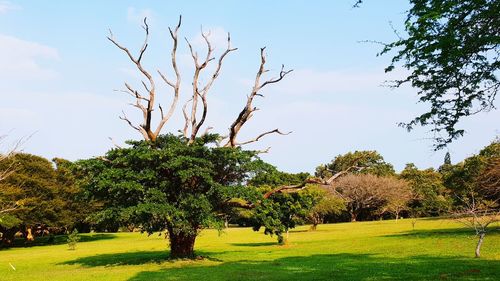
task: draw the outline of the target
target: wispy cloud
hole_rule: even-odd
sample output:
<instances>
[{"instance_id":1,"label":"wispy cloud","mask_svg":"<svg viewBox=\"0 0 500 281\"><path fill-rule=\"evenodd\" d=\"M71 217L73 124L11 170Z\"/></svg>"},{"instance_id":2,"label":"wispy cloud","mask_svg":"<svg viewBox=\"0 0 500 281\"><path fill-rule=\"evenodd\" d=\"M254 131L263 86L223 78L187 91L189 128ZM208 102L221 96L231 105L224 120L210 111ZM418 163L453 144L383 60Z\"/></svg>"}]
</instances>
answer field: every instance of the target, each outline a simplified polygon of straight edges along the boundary
<instances>
[{"instance_id":1,"label":"wispy cloud","mask_svg":"<svg viewBox=\"0 0 500 281\"><path fill-rule=\"evenodd\" d=\"M21 9L20 8L20 6L14 4L8 1L0 1L0 14L5 14L10 11L15 10Z\"/></svg>"},{"instance_id":2,"label":"wispy cloud","mask_svg":"<svg viewBox=\"0 0 500 281\"><path fill-rule=\"evenodd\" d=\"M0 34L0 75L3 79L26 80L45 80L54 78L58 76L58 73L54 70L44 66L39 62L42 60L57 60L60 58L57 49L38 43L24 40L14 37Z\"/></svg>"}]
</instances>

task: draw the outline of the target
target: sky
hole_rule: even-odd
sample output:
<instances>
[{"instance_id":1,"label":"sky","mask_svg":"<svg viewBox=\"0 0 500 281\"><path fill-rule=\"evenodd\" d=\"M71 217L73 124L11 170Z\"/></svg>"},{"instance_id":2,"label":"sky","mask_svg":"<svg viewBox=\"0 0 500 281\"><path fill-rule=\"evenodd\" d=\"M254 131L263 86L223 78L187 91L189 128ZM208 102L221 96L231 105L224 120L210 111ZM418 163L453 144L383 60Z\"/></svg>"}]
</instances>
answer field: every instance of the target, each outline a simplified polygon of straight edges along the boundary
<instances>
[{"instance_id":1,"label":"sky","mask_svg":"<svg viewBox=\"0 0 500 281\"><path fill-rule=\"evenodd\" d=\"M384 81L401 77L406 73L401 69L386 75L383 69L390 63L391 55L377 56L382 46L368 41L390 42L397 39L393 29L402 32L408 2L399 0L365 1L361 8L352 9L353 0L307 2L303 1L44 1L0 1L0 135L8 134L10 141L31 136L23 145L23 151L48 158L59 157L74 160L102 155L113 146L110 136L118 145L129 139L140 139L141 135L118 118L123 110L132 121L139 125L141 114L128 104L134 101L121 92L125 81L140 86L140 75L126 56L106 39L110 29L119 42L137 53L143 41L142 19L147 16L150 27L150 44L144 59L144 66L155 73L158 68L170 76L174 74L169 64L171 45L167 27L175 25L180 14L183 20L179 37L186 37L201 54L205 51L199 30L210 31L211 40L216 47L216 56L224 50L226 33L230 31L232 44L239 49L227 57L220 75L208 97L209 109L206 125L214 127L214 132L225 134L246 101L260 62L259 47L266 47L268 78L278 74L282 63L294 71L279 83L266 87L254 103L260 109L241 131L239 140L251 139L263 132L277 128L293 132L287 136L271 135L246 148L251 149L271 148L262 158L282 170L290 172L313 171L318 165L329 162L337 155L356 150L376 150L399 171L411 161L421 168L437 167L443 162L444 154L449 151L454 163L477 152L500 134L500 114L498 110L480 114L463 120L460 124L467 134L442 151L433 152L430 128L419 128L409 133L396 125L400 122L408 121L426 110L427 106L417 102L416 90L409 87L394 89L384 86ZM181 103L189 98L193 64L185 41L179 40L178 60L182 74ZM184 126L180 108L162 131L176 133ZM169 104L173 93L162 84L157 95L162 104Z\"/></svg>"}]
</instances>

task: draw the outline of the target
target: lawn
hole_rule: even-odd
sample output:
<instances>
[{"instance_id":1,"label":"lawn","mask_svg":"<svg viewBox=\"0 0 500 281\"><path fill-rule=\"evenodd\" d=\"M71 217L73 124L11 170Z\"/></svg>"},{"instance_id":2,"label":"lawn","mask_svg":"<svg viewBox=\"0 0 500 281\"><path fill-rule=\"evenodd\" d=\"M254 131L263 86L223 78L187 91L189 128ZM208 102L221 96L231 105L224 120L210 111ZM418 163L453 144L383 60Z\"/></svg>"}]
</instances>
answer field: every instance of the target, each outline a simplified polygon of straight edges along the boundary
<instances>
[{"instance_id":1,"label":"lawn","mask_svg":"<svg viewBox=\"0 0 500 281\"><path fill-rule=\"evenodd\" d=\"M464 231L459 224L448 220L423 219L417 222L413 231L410 220L347 223L322 225L314 232L309 232L307 226L296 228L290 234L290 243L286 246L277 246L275 238L254 232L248 228L229 228L219 235L216 230L207 230L202 232L196 243L197 254L204 258L197 260L186 260L168 261L167 241L159 235L149 236L137 233L99 234L84 234L75 251L68 250L68 245L38 246L0 250L0 280L204 280L422 280L500 280L500 232L487 234L483 247L481 260L473 258L476 239L471 231Z\"/></svg>"}]
</instances>

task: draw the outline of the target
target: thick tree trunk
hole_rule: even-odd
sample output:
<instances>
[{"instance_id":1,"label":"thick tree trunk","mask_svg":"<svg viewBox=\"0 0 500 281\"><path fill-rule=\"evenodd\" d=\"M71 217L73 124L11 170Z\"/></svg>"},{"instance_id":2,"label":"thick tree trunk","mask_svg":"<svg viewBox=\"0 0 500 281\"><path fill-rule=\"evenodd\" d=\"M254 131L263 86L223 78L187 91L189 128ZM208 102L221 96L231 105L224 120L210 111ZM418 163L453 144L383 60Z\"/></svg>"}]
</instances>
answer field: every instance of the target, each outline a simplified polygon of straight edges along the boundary
<instances>
[{"instance_id":1,"label":"thick tree trunk","mask_svg":"<svg viewBox=\"0 0 500 281\"><path fill-rule=\"evenodd\" d=\"M483 242L484 236L485 238L485 233L483 232L479 234L479 238L476 248L475 253L475 257L478 258L480 257L480 249Z\"/></svg>"},{"instance_id":2,"label":"thick tree trunk","mask_svg":"<svg viewBox=\"0 0 500 281\"><path fill-rule=\"evenodd\" d=\"M171 251L169 256L174 259L181 258L194 258L194 247L196 235L185 233L179 233L175 234L169 231L170 247Z\"/></svg>"}]
</instances>

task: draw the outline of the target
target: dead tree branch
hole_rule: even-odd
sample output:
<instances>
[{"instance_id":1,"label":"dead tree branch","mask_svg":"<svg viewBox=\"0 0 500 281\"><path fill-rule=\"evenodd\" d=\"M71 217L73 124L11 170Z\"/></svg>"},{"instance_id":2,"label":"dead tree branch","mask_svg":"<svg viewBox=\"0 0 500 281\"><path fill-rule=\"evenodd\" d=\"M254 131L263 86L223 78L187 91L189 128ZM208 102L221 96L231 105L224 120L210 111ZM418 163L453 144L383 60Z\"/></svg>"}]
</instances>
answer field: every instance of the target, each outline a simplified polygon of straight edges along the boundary
<instances>
[{"instance_id":1,"label":"dead tree branch","mask_svg":"<svg viewBox=\"0 0 500 281\"><path fill-rule=\"evenodd\" d=\"M174 92L174 97L171 105L167 113L162 115L161 119L155 130L152 129L152 114L155 108L156 88L156 84L153 77L150 72L145 69L142 64L143 57L148 47L149 33L149 26L147 22L147 18L144 18L143 24L143 28L145 32L145 38L137 56L134 56L129 49L118 43L111 31L107 39L126 54L143 76L147 78L149 85L142 81L141 82L144 88L147 93L147 97L142 96L138 91L134 89L127 83L124 83L128 93L136 98L136 102L132 105L140 109L143 114L143 123L139 126L134 125L125 115L119 118L125 121L133 128L141 133L145 140L155 141L164 125L171 117L175 109L178 100L180 87L180 75L176 61L176 54L178 41L177 34L181 24L181 17L179 17L179 21L176 27L173 31L169 28L173 42L173 46L171 54L172 60L172 64L176 77L176 81L172 82L165 77L160 71L157 71L166 84L172 87ZM147 103L144 106L143 102Z\"/></svg>"},{"instance_id":2,"label":"dead tree branch","mask_svg":"<svg viewBox=\"0 0 500 281\"><path fill-rule=\"evenodd\" d=\"M283 64L279 76L280 77L270 79L262 83L261 82L261 78L264 73L269 71L265 69L266 58L265 53L265 47L260 50L261 57L261 61L258 72L257 72L253 88L250 94L247 99L247 102L244 107L230 127L229 132L229 138L225 146L228 147L235 147L240 145L236 140L239 132L244 124L251 118L254 112L258 110L257 108L253 106L253 101L256 96L262 96L259 92L261 89L270 84L276 83L280 81L288 74L293 70L284 70L284 66Z\"/></svg>"}]
</instances>

